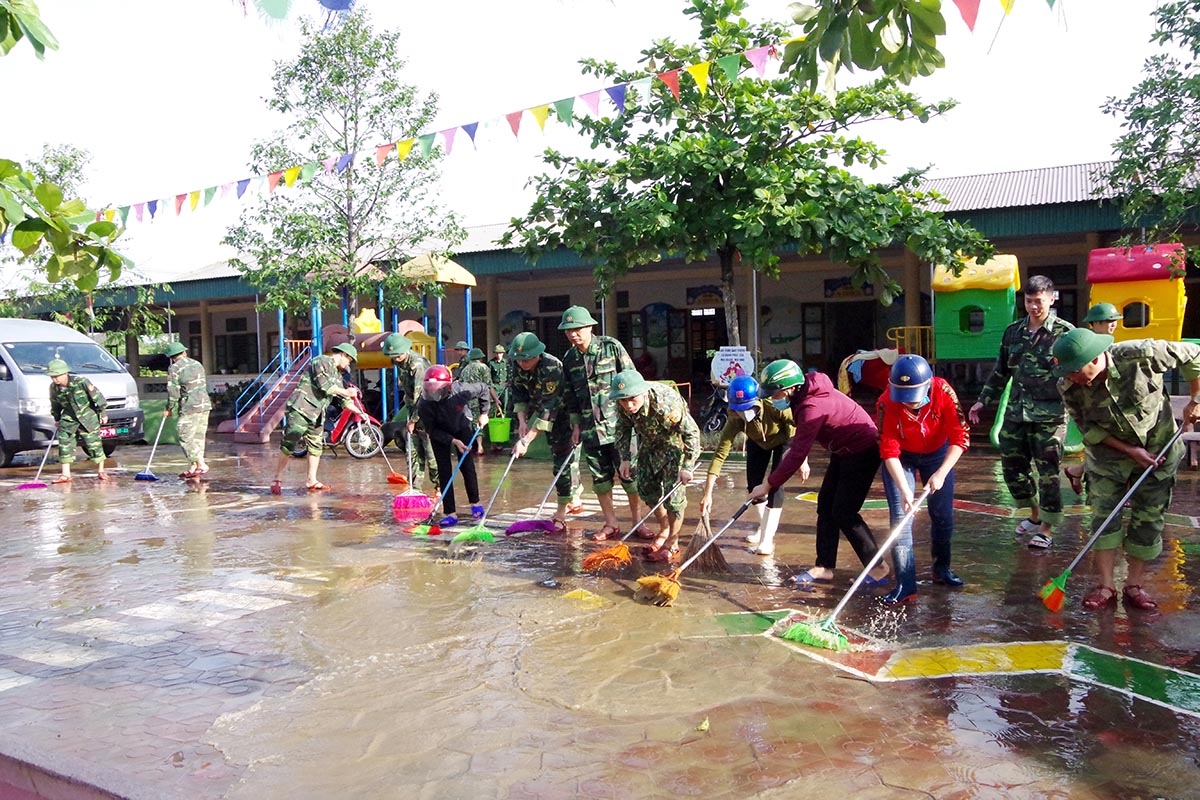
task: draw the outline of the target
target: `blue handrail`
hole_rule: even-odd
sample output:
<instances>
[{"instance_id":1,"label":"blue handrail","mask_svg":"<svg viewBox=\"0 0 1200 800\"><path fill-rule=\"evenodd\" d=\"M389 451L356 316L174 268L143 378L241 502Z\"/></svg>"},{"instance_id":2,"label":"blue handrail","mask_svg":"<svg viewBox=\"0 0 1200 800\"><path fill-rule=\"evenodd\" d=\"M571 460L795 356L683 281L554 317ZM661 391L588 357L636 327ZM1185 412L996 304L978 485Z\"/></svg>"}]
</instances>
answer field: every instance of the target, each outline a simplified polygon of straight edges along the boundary
<instances>
[{"instance_id":1,"label":"blue handrail","mask_svg":"<svg viewBox=\"0 0 1200 800\"><path fill-rule=\"evenodd\" d=\"M264 397L295 368L305 366L311 357L307 350L297 357L291 357L287 351L283 351L276 355L235 401L235 426L240 429L242 415L261 402Z\"/></svg>"}]
</instances>

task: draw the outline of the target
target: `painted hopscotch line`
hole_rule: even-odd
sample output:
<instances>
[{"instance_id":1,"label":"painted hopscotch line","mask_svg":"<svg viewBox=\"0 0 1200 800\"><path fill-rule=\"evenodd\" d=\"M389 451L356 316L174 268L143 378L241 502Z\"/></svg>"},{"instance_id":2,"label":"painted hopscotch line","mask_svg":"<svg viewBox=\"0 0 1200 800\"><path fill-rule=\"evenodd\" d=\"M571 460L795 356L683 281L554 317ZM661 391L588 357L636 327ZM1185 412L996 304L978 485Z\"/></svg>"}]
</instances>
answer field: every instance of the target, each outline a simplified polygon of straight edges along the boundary
<instances>
[{"instance_id":1,"label":"painted hopscotch line","mask_svg":"<svg viewBox=\"0 0 1200 800\"><path fill-rule=\"evenodd\" d=\"M81 667L111 657L111 654L91 648L48 641L38 641L21 644L13 647L0 647L0 653L26 661L52 667Z\"/></svg>"},{"instance_id":2,"label":"painted hopscotch line","mask_svg":"<svg viewBox=\"0 0 1200 800\"><path fill-rule=\"evenodd\" d=\"M909 649L869 648L839 653L808 646L780 638L775 631L784 624L797 621L820 621L789 608L764 612L742 612L717 616L717 622L728 636L764 636L808 658L873 682L885 682L996 675L1033 674L1060 674L1078 682L1099 686L1188 715L1200 717L1200 675L1075 643L1059 642L1020 642ZM850 629L844 629L856 643L881 644Z\"/></svg>"},{"instance_id":3,"label":"painted hopscotch line","mask_svg":"<svg viewBox=\"0 0 1200 800\"><path fill-rule=\"evenodd\" d=\"M0 692L15 688L32 683L37 682L36 678L11 671L6 669L0 668Z\"/></svg>"},{"instance_id":4,"label":"painted hopscotch line","mask_svg":"<svg viewBox=\"0 0 1200 800\"><path fill-rule=\"evenodd\" d=\"M233 588L269 594L281 594L294 597L310 598L319 594L321 589L289 582L281 578L276 578L261 574L253 574L230 581L227 585Z\"/></svg>"},{"instance_id":5,"label":"painted hopscotch line","mask_svg":"<svg viewBox=\"0 0 1200 800\"><path fill-rule=\"evenodd\" d=\"M179 637L182 632L171 630L150 632L142 631L127 622L101 618L94 618L62 626L54 629L61 632L83 636L121 644L140 646L151 646L164 643Z\"/></svg>"},{"instance_id":6,"label":"painted hopscotch line","mask_svg":"<svg viewBox=\"0 0 1200 800\"><path fill-rule=\"evenodd\" d=\"M254 612L266 610L291 603L291 600L264 597L256 595L241 594L211 590L201 590L177 596L174 600L186 603Z\"/></svg>"}]
</instances>

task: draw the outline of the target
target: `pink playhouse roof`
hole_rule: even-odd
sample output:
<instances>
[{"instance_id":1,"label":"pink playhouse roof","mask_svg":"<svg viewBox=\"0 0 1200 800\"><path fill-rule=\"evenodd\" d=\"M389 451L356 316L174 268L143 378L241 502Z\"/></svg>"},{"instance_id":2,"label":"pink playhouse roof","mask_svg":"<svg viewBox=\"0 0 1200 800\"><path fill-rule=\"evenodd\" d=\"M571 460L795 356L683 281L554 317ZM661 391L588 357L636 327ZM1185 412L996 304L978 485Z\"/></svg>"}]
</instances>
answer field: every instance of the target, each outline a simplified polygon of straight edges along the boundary
<instances>
[{"instance_id":1,"label":"pink playhouse roof","mask_svg":"<svg viewBox=\"0 0 1200 800\"><path fill-rule=\"evenodd\" d=\"M1172 276L1172 264L1183 265L1183 245L1176 243L1147 246L1139 245L1128 248L1111 248L1095 249L1090 252L1086 280L1091 283L1123 282L1153 280L1169 280Z\"/></svg>"}]
</instances>

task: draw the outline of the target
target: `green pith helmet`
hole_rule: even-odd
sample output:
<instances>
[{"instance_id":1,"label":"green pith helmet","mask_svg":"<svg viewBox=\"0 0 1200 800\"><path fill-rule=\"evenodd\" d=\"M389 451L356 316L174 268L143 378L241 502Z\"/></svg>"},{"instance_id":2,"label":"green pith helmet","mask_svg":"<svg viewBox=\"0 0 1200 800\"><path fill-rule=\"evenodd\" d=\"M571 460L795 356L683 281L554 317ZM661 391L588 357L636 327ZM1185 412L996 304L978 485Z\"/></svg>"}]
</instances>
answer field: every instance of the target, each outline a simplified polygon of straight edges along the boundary
<instances>
[{"instance_id":1,"label":"green pith helmet","mask_svg":"<svg viewBox=\"0 0 1200 800\"><path fill-rule=\"evenodd\" d=\"M516 335L512 341L509 356L512 360L519 361L527 360L540 356L545 350L545 346L533 332L523 332Z\"/></svg>"},{"instance_id":2,"label":"green pith helmet","mask_svg":"<svg viewBox=\"0 0 1200 800\"><path fill-rule=\"evenodd\" d=\"M1123 315L1119 312L1113 304L1105 302L1094 304L1090 309L1084 319L1085 324L1116 321L1123 319Z\"/></svg>"},{"instance_id":3,"label":"green pith helmet","mask_svg":"<svg viewBox=\"0 0 1200 800\"><path fill-rule=\"evenodd\" d=\"M384 355L390 358L410 352L412 348L412 341L405 336L399 333L391 333L382 342L381 349Z\"/></svg>"},{"instance_id":4,"label":"green pith helmet","mask_svg":"<svg viewBox=\"0 0 1200 800\"><path fill-rule=\"evenodd\" d=\"M183 354L187 352L187 348L179 342L171 342L165 349L164 354L169 357L174 357Z\"/></svg>"},{"instance_id":5,"label":"green pith helmet","mask_svg":"<svg viewBox=\"0 0 1200 800\"><path fill-rule=\"evenodd\" d=\"M612 380L611 387L612 397L617 400L628 399L648 392L649 384L637 370L624 370L616 374Z\"/></svg>"},{"instance_id":6,"label":"green pith helmet","mask_svg":"<svg viewBox=\"0 0 1200 800\"><path fill-rule=\"evenodd\" d=\"M507 351L503 344L496 344L493 350L494 353L503 354Z\"/></svg>"},{"instance_id":7,"label":"green pith helmet","mask_svg":"<svg viewBox=\"0 0 1200 800\"><path fill-rule=\"evenodd\" d=\"M558 330L569 330L598 325L599 323L595 320L587 309L581 306L571 306L563 314Z\"/></svg>"},{"instance_id":8,"label":"green pith helmet","mask_svg":"<svg viewBox=\"0 0 1200 800\"><path fill-rule=\"evenodd\" d=\"M472 348L463 361L470 361L485 360L486 357L482 349L478 348Z\"/></svg>"},{"instance_id":9,"label":"green pith helmet","mask_svg":"<svg viewBox=\"0 0 1200 800\"><path fill-rule=\"evenodd\" d=\"M797 363L788 359L778 359L768 364L763 370L759 394L760 398L768 398L782 390L788 388L803 385L805 381L803 371Z\"/></svg>"},{"instance_id":10,"label":"green pith helmet","mask_svg":"<svg viewBox=\"0 0 1200 800\"><path fill-rule=\"evenodd\" d=\"M1096 333L1085 327L1071 330L1056 339L1052 349L1054 364L1052 371L1056 377L1061 378L1079 371L1111 346L1115 338L1110 335Z\"/></svg>"},{"instance_id":11,"label":"green pith helmet","mask_svg":"<svg viewBox=\"0 0 1200 800\"><path fill-rule=\"evenodd\" d=\"M60 359L52 359L47 366L47 373L50 377L54 377L69 373L69 367L67 363Z\"/></svg>"},{"instance_id":12,"label":"green pith helmet","mask_svg":"<svg viewBox=\"0 0 1200 800\"><path fill-rule=\"evenodd\" d=\"M459 340L456 344L453 349L457 350L468 351L470 348L469 344L463 340Z\"/></svg>"},{"instance_id":13,"label":"green pith helmet","mask_svg":"<svg viewBox=\"0 0 1200 800\"><path fill-rule=\"evenodd\" d=\"M331 349L331 352L339 352L349 357L353 362L357 362L357 351L355 347L348 343L342 343L335 346Z\"/></svg>"}]
</instances>

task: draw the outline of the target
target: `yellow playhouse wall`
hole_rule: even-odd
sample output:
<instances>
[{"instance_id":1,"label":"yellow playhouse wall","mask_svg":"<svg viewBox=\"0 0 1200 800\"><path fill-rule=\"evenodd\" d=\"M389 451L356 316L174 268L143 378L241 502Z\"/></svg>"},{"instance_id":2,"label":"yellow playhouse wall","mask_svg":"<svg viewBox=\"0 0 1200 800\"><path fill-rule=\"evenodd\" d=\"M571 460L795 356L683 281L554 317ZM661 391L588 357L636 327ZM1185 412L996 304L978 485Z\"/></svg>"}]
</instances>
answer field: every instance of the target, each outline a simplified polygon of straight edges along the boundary
<instances>
[{"instance_id":1,"label":"yellow playhouse wall","mask_svg":"<svg viewBox=\"0 0 1200 800\"><path fill-rule=\"evenodd\" d=\"M1133 303L1145 303L1149 309L1150 323L1145 327L1127 328L1120 322L1114 334L1115 341L1122 341L1149 338L1177 341L1181 339L1186 301L1185 289L1183 280L1153 280L1091 284L1090 305L1105 302L1112 303L1120 312Z\"/></svg>"},{"instance_id":2,"label":"yellow playhouse wall","mask_svg":"<svg viewBox=\"0 0 1200 800\"><path fill-rule=\"evenodd\" d=\"M357 362L357 368L361 370L371 370L392 367L391 359L383 355L382 351L378 349L361 349ZM413 351L421 354L433 364L435 357L434 337L426 333L415 331L404 334L413 342Z\"/></svg>"}]
</instances>

